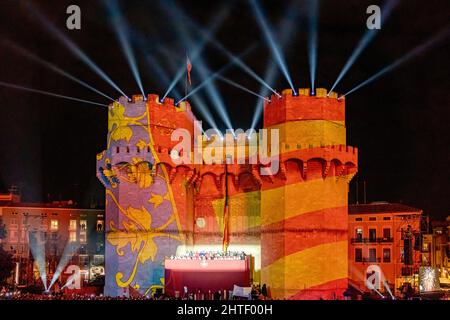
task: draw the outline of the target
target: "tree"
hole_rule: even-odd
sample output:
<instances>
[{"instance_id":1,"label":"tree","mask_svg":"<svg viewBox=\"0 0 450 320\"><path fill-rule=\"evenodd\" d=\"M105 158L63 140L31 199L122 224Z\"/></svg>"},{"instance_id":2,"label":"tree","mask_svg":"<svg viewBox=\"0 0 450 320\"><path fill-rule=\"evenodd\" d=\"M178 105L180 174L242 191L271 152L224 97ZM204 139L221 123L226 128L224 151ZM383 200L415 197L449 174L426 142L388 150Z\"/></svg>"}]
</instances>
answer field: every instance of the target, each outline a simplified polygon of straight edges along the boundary
<instances>
[{"instance_id":1,"label":"tree","mask_svg":"<svg viewBox=\"0 0 450 320\"><path fill-rule=\"evenodd\" d=\"M8 278L10 277L15 265L12 260L13 256L8 252L4 250L2 246L0 246L0 285L5 283Z\"/></svg>"}]
</instances>

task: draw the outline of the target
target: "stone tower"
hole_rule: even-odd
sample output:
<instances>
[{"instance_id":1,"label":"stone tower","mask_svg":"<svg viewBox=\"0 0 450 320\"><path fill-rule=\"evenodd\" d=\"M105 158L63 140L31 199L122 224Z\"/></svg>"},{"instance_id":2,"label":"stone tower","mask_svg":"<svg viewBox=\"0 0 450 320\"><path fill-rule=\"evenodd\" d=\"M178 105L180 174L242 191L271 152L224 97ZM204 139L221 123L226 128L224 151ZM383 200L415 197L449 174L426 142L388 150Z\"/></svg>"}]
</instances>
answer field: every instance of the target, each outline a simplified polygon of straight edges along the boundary
<instances>
[{"instance_id":1,"label":"stone tower","mask_svg":"<svg viewBox=\"0 0 450 320\"><path fill-rule=\"evenodd\" d=\"M261 175L261 163L237 163L235 150L223 148L222 163L175 163L173 151L178 141L171 141L172 132L180 127L191 136L190 145L194 146L195 118L187 101L175 106L173 100L167 97L162 103L157 95L136 96L130 101L123 97L109 107L107 149L97 156L97 176L106 188L106 265L105 294L114 296L133 293L147 294L164 287L164 258L188 250L221 250L226 237L229 250L244 251L253 256L254 273L252 279L267 284L273 297L293 299L331 299L340 297L347 286L347 205L348 183L357 170L357 150L346 145L345 102L332 93L328 97L325 89L317 89L316 96L310 96L308 89L301 89L296 97L288 89L279 97L275 95L264 106L264 129L279 131L279 170L268 175ZM207 152L210 146L205 136L200 136L202 150ZM234 153L232 162L225 164L230 152ZM225 197L228 205L225 211ZM194 158L191 150L189 157Z\"/></svg>"},{"instance_id":2,"label":"stone tower","mask_svg":"<svg viewBox=\"0 0 450 320\"><path fill-rule=\"evenodd\" d=\"M331 299L341 297L347 286L348 269L347 264L347 244L348 184L357 170L357 149L346 145L345 109L345 99L338 99L334 92L328 96L325 89L318 89L315 96L311 96L308 89L300 89L298 95L293 95L292 90L284 90L281 97L273 95L270 101L264 104L264 128L279 130L280 142L280 169L278 174L270 177L261 177L261 254L262 258L261 273L261 281L269 286L273 297L292 299Z\"/></svg>"}]
</instances>

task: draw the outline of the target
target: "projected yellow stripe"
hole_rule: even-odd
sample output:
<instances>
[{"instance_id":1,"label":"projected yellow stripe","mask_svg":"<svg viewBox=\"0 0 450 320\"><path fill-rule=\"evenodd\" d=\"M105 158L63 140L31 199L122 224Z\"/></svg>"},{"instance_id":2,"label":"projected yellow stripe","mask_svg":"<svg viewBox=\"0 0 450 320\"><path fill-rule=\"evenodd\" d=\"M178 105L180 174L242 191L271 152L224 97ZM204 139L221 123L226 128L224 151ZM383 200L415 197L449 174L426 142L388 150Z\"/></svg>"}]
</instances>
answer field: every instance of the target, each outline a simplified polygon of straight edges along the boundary
<instances>
[{"instance_id":1,"label":"projected yellow stripe","mask_svg":"<svg viewBox=\"0 0 450 320\"><path fill-rule=\"evenodd\" d=\"M296 183L273 189L265 190L261 192L261 210L263 213L261 219L261 225L267 225L302 214L314 211L318 211L323 209L346 206L347 202L348 185L345 179L339 179L336 182L336 177L330 177L325 179L318 179Z\"/></svg>"},{"instance_id":2,"label":"projected yellow stripe","mask_svg":"<svg viewBox=\"0 0 450 320\"><path fill-rule=\"evenodd\" d=\"M301 289L305 289L339 279L346 278L348 275L347 249L348 241L340 241L316 246L284 257L261 270L262 279L270 279L271 289L277 298L288 298L296 293Z\"/></svg>"},{"instance_id":3,"label":"projected yellow stripe","mask_svg":"<svg viewBox=\"0 0 450 320\"><path fill-rule=\"evenodd\" d=\"M260 191L254 191L250 192L236 194L229 197L229 203L230 221L233 222L235 218L236 220L242 217L245 222L242 226L244 229L248 229L258 227L261 225L260 210ZM213 200L212 204L216 214L217 222L221 229L223 228L223 224L224 198ZM232 231L242 231L240 230L234 230L237 228L232 223L230 227Z\"/></svg>"},{"instance_id":4,"label":"projected yellow stripe","mask_svg":"<svg viewBox=\"0 0 450 320\"><path fill-rule=\"evenodd\" d=\"M291 151L299 149L305 149L310 148L310 144L314 147L319 147L322 145L346 145L346 132L345 123L341 121L311 120L299 121L289 122L272 126L269 129L280 129L279 133L280 141L289 144L289 150L285 151Z\"/></svg>"}]
</instances>

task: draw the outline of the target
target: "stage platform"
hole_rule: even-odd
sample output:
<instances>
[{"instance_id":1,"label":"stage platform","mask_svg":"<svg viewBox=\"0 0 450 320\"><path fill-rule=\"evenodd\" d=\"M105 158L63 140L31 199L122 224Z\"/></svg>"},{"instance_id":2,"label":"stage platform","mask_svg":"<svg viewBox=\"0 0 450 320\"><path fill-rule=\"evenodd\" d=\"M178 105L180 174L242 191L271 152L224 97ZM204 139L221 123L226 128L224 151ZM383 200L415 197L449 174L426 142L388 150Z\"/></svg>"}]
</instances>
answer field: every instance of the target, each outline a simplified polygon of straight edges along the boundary
<instances>
[{"instance_id":1,"label":"stage platform","mask_svg":"<svg viewBox=\"0 0 450 320\"><path fill-rule=\"evenodd\" d=\"M213 293L218 291L233 290L234 285L245 287L250 287L250 256L242 260L201 260L165 259L165 293L170 296L176 296L177 291L182 296L184 292L184 286L188 287L188 293L200 292L206 294L210 291Z\"/></svg>"}]
</instances>

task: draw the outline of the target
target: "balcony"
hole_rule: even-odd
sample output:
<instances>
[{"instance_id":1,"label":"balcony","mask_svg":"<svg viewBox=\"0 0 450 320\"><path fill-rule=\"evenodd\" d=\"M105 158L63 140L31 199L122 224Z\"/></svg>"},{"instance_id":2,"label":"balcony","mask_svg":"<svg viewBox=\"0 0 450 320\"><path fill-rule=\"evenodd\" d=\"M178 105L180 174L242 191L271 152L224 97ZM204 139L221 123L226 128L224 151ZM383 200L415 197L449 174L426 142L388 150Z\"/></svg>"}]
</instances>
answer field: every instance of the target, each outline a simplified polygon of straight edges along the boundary
<instances>
[{"instance_id":1,"label":"balcony","mask_svg":"<svg viewBox=\"0 0 450 320\"><path fill-rule=\"evenodd\" d=\"M351 244L355 244L372 243L391 243L393 242L393 238L391 237L387 238L351 238Z\"/></svg>"}]
</instances>

